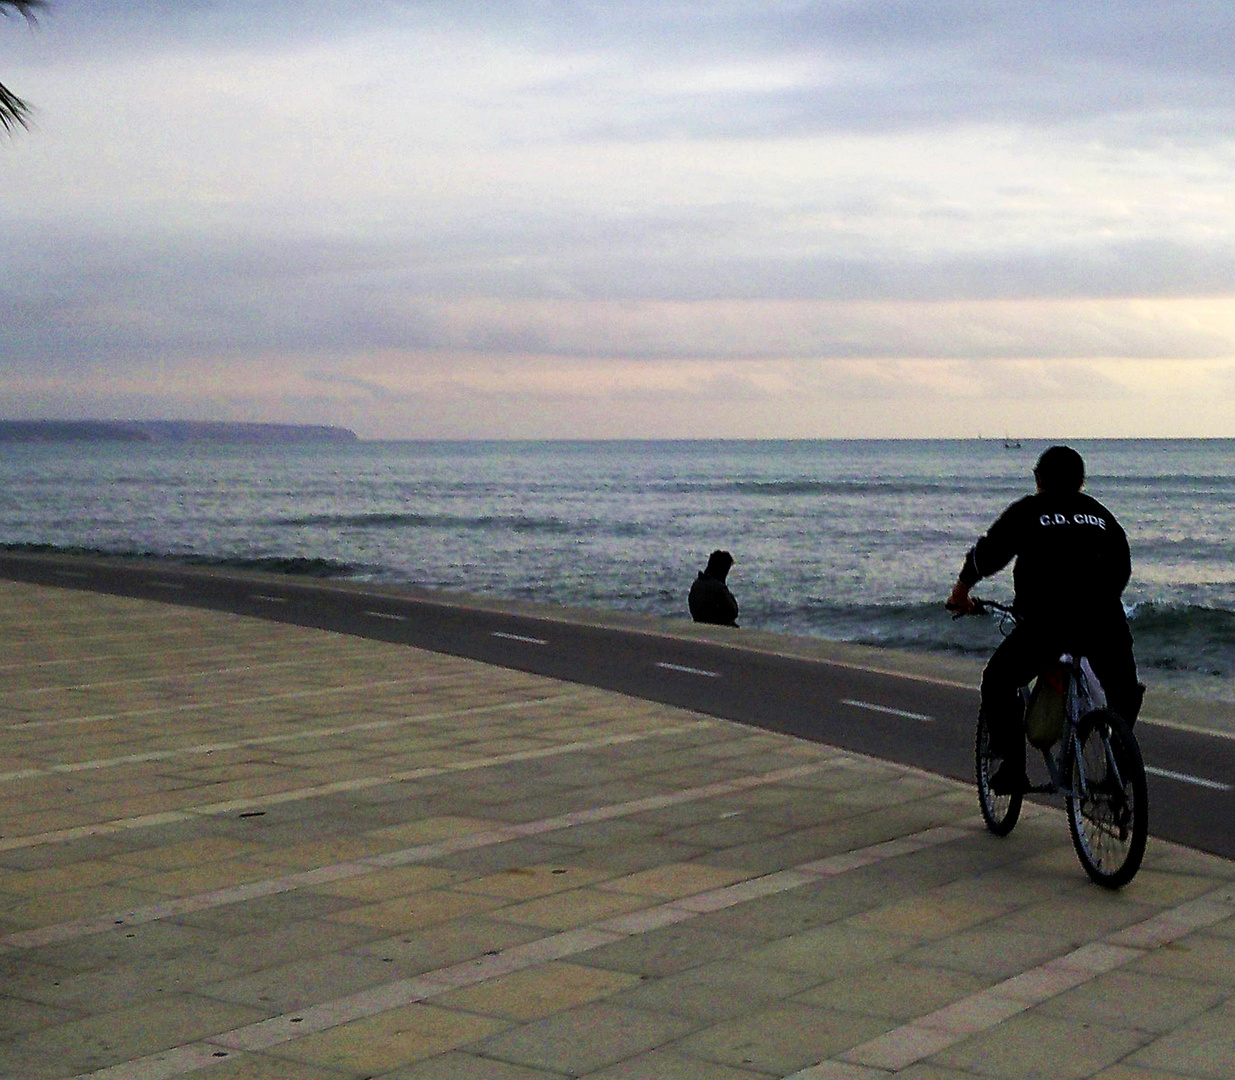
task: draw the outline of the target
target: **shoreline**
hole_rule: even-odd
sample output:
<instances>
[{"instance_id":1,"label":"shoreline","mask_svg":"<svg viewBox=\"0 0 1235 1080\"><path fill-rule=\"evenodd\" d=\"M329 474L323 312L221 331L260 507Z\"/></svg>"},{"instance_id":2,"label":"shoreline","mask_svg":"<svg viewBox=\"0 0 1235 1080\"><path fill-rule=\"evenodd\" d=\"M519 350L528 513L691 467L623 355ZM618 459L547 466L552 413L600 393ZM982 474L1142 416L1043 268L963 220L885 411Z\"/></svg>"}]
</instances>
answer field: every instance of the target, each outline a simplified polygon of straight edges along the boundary
<instances>
[{"instance_id":1,"label":"shoreline","mask_svg":"<svg viewBox=\"0 0 1235 1080\"><path fill-rule=\"evenodd\" d=\"M728 628L694 623L687 619L485 596L410 586L398 586L243 569L171 562L154 555L146 559L5 551L6 556L34 562L50 559L69 565L131 566L140 561L158 565L168 573L298 585L306 590L343 592L376 597L410 597L449 607L518 614L559 624L617 628L644 634L686 640L696 640L737 649L829 663L914 678L925 682L977 689L985 662L745 628ZM1235 704L1187 696L1176 691L1149 687L1139 723L1235 738Z\"/></svg>"}]
</instances>

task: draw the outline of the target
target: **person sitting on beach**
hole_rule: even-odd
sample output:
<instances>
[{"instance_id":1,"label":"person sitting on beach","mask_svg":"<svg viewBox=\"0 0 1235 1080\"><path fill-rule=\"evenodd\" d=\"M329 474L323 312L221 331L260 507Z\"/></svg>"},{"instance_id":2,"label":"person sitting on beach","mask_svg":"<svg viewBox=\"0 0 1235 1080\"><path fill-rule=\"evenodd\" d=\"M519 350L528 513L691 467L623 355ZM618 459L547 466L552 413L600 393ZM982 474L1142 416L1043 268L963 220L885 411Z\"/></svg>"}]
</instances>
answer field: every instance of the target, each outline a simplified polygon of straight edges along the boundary
<instances>
[{"instance_id":1,"label":"person sitting on beach","mask_svg":"<svg viewBox=\"0 0 1235 1080\"><path fill-rule=\"evenodd\" d=\"M721 549L711 552L706 568L699 573L689 592L688 605L694 622L737 627L739 605L724 581L734 561L730 553Z\"/></svg>"},{"instance_id":2,"label":"person sitting on beach","mask_svg":"<svg viewBox=\"0 0 1235 1080\"><path fill-rule=\"evenodd\" d=\"M991 780L991 790L1000 795L1023 789L1026 784L1023 709L1019 690L1064 651L1087 656L1113 710L1131 725L1136 721L1145 687L1138 684L1132 637L1120 597L1132 573L1129 546L1124 530L1109 509L1081 492L1085 475L1083 458L1069 446L1053 446L1043 453L1033 471L1038 491L1011 504L969 551L946 606L961 616L975 611L969 589L979 581L1001 571L1013 558L1014 609L1019 623L995 651L982 674L980 709L991 733L992 752L1003 761Z\"/></svg>"}]
</instances>

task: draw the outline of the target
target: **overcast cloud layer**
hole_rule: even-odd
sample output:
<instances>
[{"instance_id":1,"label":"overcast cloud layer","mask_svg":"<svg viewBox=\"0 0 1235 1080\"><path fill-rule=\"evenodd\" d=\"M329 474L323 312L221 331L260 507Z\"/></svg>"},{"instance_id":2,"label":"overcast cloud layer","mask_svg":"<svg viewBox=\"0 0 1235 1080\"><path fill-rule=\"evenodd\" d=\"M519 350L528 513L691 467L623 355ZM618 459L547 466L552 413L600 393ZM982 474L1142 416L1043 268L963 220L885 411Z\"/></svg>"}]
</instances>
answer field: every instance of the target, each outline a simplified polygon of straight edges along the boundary
<instances>
[{"instance_id":1,"label":"overcast cloud layer","mask_svg":"<svg viewBox=\"0 0 1235 1080\"><path fill-rule=\"evenodd\" d=\"M0 143L0 416L192 416L343 423L371 436L756 436L1044 434L1235 434L1235 78L1229 60L1235 8L1225 3L702 2L303 2L56 0L32 33L17 19L0 20L0 80L36 105L33 128Z\"/></svg>"}]
</instances>

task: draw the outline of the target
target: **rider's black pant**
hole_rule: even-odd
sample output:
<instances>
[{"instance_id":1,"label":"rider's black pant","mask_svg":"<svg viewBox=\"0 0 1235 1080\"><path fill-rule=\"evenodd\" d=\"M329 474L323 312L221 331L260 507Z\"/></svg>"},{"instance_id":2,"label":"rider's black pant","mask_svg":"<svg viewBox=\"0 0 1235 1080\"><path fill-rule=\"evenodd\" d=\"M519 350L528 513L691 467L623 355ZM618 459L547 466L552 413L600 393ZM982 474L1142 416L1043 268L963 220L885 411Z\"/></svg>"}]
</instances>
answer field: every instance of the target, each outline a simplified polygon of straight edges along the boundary
<instances>
[{"instance_id":1,"label":"rider's black pant","mask_svg":"<svg viewBox=\"0 0 1235 1080\"><path fill-rule=\"evenodd\" d=\"M1091 629L1086 632L1066 632L1034 633L1023 625L1015 628L995 651L983 672L981 688L983 716L991 735L993 753L1005 758L1023 754L1024 741L1023 700L1019 691L1064 652L1086 656L1106 695L1109 707L1130 723L1135 722L1143 690L1139 687L1130 631L1125 621Z\"/></svg>"}]
</instances>

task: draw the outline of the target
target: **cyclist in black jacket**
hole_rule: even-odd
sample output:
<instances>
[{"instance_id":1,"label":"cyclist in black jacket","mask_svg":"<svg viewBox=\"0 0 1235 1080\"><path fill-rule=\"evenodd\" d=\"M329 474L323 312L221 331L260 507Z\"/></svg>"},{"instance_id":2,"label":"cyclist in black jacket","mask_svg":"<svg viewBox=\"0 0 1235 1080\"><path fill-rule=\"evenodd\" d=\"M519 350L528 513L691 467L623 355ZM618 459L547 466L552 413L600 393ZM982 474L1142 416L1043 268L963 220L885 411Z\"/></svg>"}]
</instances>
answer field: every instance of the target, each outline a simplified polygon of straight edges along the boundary
<instances>
[{"instance_id":1,"label":"cyclist in black jacket","mask_svg":"<svg viewBox=\"0 0 1235 1080\"><path fill-rule=\"evenodd\" d=\"M1044 452L1034 469L1038 492L1011 504L968 553L946 606L963 615L973 611L970 589L978 581L999 572L1014 558L1015 611L1019 624L994 652L983 673L981 708L992 736L992 752L1004 761L990 780L994 791L1002 794L1026 786L1022 699L1018 691L1064 651L1086 655L1107 696L1109 706L1132 725L1139 710L1143 689L1138 684L1130 631L1120 597L1130 577L1131 565L1127 536L1110 510L1081 491L1085 467L1081 455L1067 446L1054 446Z\"/></svg>"}]
</instances>

